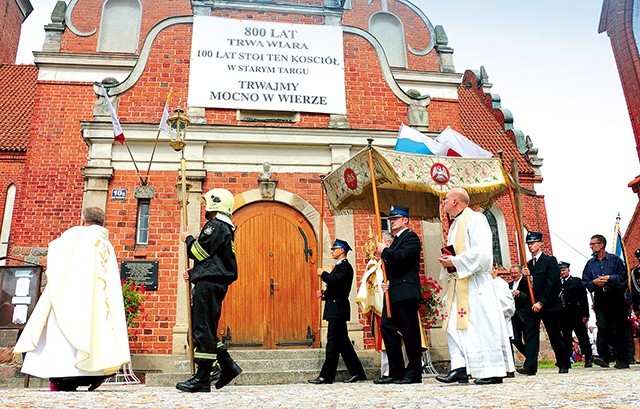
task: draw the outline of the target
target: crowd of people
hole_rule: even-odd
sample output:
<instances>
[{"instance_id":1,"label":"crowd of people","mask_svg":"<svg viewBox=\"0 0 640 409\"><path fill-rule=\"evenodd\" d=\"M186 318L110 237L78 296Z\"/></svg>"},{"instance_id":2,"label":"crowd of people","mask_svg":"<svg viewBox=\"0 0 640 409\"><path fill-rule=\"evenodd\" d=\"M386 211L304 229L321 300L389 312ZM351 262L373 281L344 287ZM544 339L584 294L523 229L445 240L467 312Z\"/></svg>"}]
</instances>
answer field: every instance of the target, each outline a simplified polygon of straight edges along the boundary
<instances>
[{"instance_id":1,"label":"crowd of people","mask_svg":"<svg viewBox=\"0 0 640 409\"><path fill-rule=\"evenodd\" d=\"M640 316L640 266L633 271L634 288L629 294L626 268L623 260L605 251L606 239L601 235L593 235L590 244L593 256L586 265L581 278L571 275L570 264L545 253L543 233L531 231L527 233L525 241L532 258L523 265L513 264L508 270L493 264L492 234L485 216L469 208L469 195L464 189L454 188L449 191L443 201L443 208L451 220L446 246L442 248L440 282L446 290L441 300L446 311L442 329L446 331L450 360L450 372L434 377L441 383L468 383L472 377L475 384L483 385L498 384L518 373L527 376L536 376L539 364L541 329L543 323L560 374L567 374L574 363L582 361L585 367L607 367L613 362L616 369L626 369L633 362L633 343L629 321L630 303L626 298L633 298L633 316ZM389 370L373 382L377 384L420 383L420 328L417 314L420 291L418 273L419 269L420 239L409 227L409 208L395 205L388 211L392 237L377 244L376 260L371 260L360 286L379 288L388 293L391 315L385 303L380 308L382 343ZM372 272L380 263L385 267L388 283L381 282ZM349 382L366 379L350 368ZM591 309L595 316L596 328L587 328ZM522 355L522 365L516 368L514 356L516 351ZM366 297L360 287L359 303ZM592 348L591 338L596 339L596 347ZM313 383L325 378L322 373ZM589 297L593 298L593 308L589 304ZM635 253L640 262L640 249ZM640 331L640 318L636 324Z\"/></svg>"},{"instance_id":2,"label":"crowd of people","mask_svg":"<svg viewBox=\"0 0 640 409\"><path fill-rule=\"evenodd\" d=\"M594 256L586 263L581 279L570 274L570 264L545 253L542 233L529 231L525 241L532 258L524 265L512 265L508 270L493 265L492 232L484 215L469 208L469 194L462 188L449 189L442 204L451 221L446 244L442 249L440 283L445 289L441 300L445 310L443 325L449 349L451 371L435 377L437 382L452 383L498 384L516 374L537 375L540 346L540 327L544 324L559 373L564 375L579 358L586 367L598 366L625 369L636 360L634 344L640 328L640 265L628 277L624 260L606 251L606 239L600 234L592 236L589 245ZM117 262L104 225L105 213L96 207L83 210L83 225L69 229L49 245L48 284L13 351L26 354L22 372L51 379L51 390L74 390L83 385L93 390L130 359ZM376 316L372 326L379 332L384 358L380 377L372 381L378 385L422 383L424 334L419 315L421 247L420 237L410 229L409 208L394 204L387 215L391 230L375 246L375 254L368 263L357 299L364 311ZM177 383L176 388L185 392L209 392L213 383L217 389L224 387L242 372L216 334L226 290L238 277L234 246L233 196L227 189L214 189L201 196L207 221L196 238L187 231L180 234L193 265L183 276L193 287L192 305L194 358L198 369L190 379ZM336 238L330 252L336 263L330 272L318 267L317 274L326 287L316 295L324 300L324 319L328 322L325 360L319 375L308 381L313 384L331 384L334 380L341 355L351 376L344 382L366 381L365 372L346 330L351 308L349 296L355 273L346 256L352 247L346 241ZM587 329L590 315L588 292L592 296L596 327ZM522 366L515 368L514 348L524 357ZM634 253L640 262L640 249ZM597 346L592 350L592 338Z\"/></svg>"}]
</instances>

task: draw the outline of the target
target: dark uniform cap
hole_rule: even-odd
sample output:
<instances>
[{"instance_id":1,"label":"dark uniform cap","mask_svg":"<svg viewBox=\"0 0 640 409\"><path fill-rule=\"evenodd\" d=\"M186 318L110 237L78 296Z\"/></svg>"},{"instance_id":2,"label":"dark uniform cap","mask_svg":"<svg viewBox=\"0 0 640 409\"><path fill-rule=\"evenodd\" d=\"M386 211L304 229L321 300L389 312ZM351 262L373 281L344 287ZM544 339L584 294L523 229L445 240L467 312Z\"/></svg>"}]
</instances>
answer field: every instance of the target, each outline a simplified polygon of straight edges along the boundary
<instances>
[{"instance_id":1,"label":"dark uniform cap","mask_svg":"<svg viewBox=\"0 0 640 409\"><path fill-rule=\"evenodd\" d=\"M399 206L395 205L392 205L389 213L388 218L407 217L409 217L409 209L406 207Z\"/></svg>"},{"instance_id":2,"label":"dark uniform cap","mask_svg":"<svg viewBox=\"0 0 640 409\"><path fill-rule=\"evenodd\" d=\"M542 240L542 233L538 232L528 232L526 236L525 242L527 243L536 242L541 242Z\"/></svg>"},{"instance_id":3,"label":"dark uniform cap","mask_svg":"<svg viewBox=\"0 0 640 409\"><path fill-rule=\"evenodd\" d=\"M570 263L562 261L558 263L558 267L561 269L568 269L570 267Z\"/></svg>"},{"instance_id":4,"label":"dark uniform cap","mask_svg":"<svg viewBox=\"0 0 640 409\"><path fill-rule=\"evenodd\" d=\"M342 248L346 251L345 252L352 250L348 243L346 241L339 239L336 238L332 247L331 248L332 250L338 248Z\"/></svg>"}]
</instances>

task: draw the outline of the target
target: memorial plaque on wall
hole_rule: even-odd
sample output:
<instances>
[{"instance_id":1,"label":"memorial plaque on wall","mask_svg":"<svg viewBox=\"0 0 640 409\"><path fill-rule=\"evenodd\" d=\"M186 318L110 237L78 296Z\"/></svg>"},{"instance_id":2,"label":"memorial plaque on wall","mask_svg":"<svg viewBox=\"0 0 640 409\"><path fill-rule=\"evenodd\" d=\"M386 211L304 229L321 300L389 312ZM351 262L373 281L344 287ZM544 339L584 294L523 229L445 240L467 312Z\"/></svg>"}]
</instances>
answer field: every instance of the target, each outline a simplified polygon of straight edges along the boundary
<instances>
[{"instance_id":1,"label":"memorial plaque on wall","mask_svg":"<svg viewBox=\"0 0 640 409\"><path fill-rule=\"evenodd\" d=\"M120 275L123 280L130 278L135 282L143 284L146 290L158 290L158 261L122 261Z\"/></svg>"}]
</instances>

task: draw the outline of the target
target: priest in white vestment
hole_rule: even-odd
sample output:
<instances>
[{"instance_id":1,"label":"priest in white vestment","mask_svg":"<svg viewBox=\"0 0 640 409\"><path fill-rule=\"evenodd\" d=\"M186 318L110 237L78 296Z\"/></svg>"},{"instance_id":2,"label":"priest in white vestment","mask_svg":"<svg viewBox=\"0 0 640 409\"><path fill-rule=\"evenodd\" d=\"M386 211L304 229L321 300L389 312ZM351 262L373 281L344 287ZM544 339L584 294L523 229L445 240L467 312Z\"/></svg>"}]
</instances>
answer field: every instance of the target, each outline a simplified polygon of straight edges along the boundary
<instances>
[{"instance_id":1,"label":"priest in white vestment","mask_svg":"<svg viewBox=\"0 0 640 409\"><path fill-rule=\"evenodd\" d=\"M483 385L501 383L507 372L505 362L508 352L506 327L491 274L493 261L492 234L485 216L468 208L469 200L468 194L464 189L454 188L448 192L444 201L444 210L454 219L450 227L447 243L454 248L453 255L444 253L438 260L442 264L441 281L446 283L448 288L444 297L447 316L444 325L446 329L452 370L447 376L437 376L436 380L447 383L457 382L466 383L469 375L474 378L474 383Z\"/></svg>"},{"instance_id":2,"label":"priest in white vestment","mask_svg":"<svg viewBox=\"0 0 640 409\"><path fill-rule=\"evenodd\" d=\"M85 385L91 390L97 388L107 377L112 375L124 364L130 362L130 355L124 306L119 271L113 247L108 239L108 230L103 227L105 216L100 208L91 207L82 210L83 225L70 228L49 244L47 259L47 284L14 349L14 353L26 353L21 372L41 378L50 378L52 390L75 390L78 386Z\"/></svg>"}]
</instances>

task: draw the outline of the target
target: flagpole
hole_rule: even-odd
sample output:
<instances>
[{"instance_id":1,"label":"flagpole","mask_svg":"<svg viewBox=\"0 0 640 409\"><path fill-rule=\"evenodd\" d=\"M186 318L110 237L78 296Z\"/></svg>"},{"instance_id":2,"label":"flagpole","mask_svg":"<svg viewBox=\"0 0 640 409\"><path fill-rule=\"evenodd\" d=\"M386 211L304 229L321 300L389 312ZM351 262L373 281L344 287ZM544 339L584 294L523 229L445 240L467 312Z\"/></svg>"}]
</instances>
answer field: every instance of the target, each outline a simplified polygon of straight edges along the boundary
<instances>
[{"instance_id":1,"label":"flagpole","mask_svg":"<svg viewBox=\"0 0 640 409\"><path fill-rule=\"evenodd\" d=\"M627 274L627 283L629 290L632 290L631 271L629 267L628 262L626 255L626 251L620 230L620 212L618 212L614 229L614 237L612 250L612 254L616 254L623 260ZM618 255L618 245L620 250Z\"/></svg>"},{"instance_id":2,"label":"flagpole","mask_svg":"<svg viewBox=\"0 0 640 409\"><path fill-rule=\"evenodd\" d=\"M154 157L154 155L159 139L159 138L161 131L162 130L158 129L154 144L149 162L147 171L145 177L144 184L145 186L148 182L151 164Z\"/></svg>"},{"instance_id":3,"label":"flagpole","mask_svg":"<svg viewBox=\"0 0 640 409\"><path fill-rule=\"evenodd\" d=\"M111 102L107 91L103 84L100 83L104 98L108 108L114 130L114 139L118 142L125 145L126 148L129 153L142 186L146 185L146 182L143 180L137 165L122 130L121 125L114 108Z\"/></svg>"},{"instance_id":4,"label":"flagpole","mask_svg":"<svg viewBox=\"0 0 640 409\"><path fill-rule=\"evenodd\" d=\"M124 144L126 148L129 153L135 168L137 174L140 180L142 186L145 186L146 184L141 175L137 165L133 157L132 153L126 140L125 138L124 143Z\"/></svg>"},{"instance_id":5,"label":"flagpole","mask_svg":"<svg viewBox=\"0 0 640 409\"><path fill-rule=\"evenodd\" d=\"M367 138L369 150L368 149L369 169L371 174L371 178L372 190L374 202L374 210L375 214L378 237L379 240L382 240L382 230L378 198L375 174L373 162L372 146L373 138ZM388 292L384 292L385 302L388 319L393 315L391 313L389 297ZM384 262L380 262L383 276L383 282L387 282L386 268Z\"/></svg>"}]
</instances>

